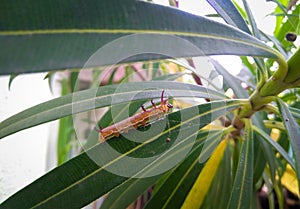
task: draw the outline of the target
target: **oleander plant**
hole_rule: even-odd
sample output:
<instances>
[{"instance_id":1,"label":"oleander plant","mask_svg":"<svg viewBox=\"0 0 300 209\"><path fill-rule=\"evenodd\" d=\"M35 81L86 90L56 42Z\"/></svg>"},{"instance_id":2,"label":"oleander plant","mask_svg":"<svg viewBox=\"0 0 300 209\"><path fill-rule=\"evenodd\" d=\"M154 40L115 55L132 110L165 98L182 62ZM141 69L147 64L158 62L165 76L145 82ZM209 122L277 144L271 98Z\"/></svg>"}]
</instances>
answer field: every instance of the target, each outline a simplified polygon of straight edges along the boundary
<instances>
[{"instance_id":1,"label":"oleander plant","mask_svg":"<svg viewBox=\"0 0 300 209\"><path fill-rule=\"evenodd\" d=\"M177 8L179 2L170 0L170 7L140 0L92 0L88 1L70 0L27 0L3 0L0 5L0 75L11 75L11 81L20 74L46 72L49 81L58 73L64 75L60 83L62 96L29 108L0 122L0 138L2 139L17 132L55 120L59 121L57 144L57 167L17 192L0 204L0 209L23 208L81 208L93 203L93 208L196 208L244 209L267 208L287 208L298 207L300 171L300 50L295 41L300 31L300 1L274 0L266 2L277 7L268 15L276 19L273 34L266 34L263 28L259 28L246 0L239 4L234 1L207 0L216 13L204 16L199 16L184 12ZM212 55L234 55L243 65L239 75L234 75ZM292 194L297 200L289 201L287 194Z\"/></svg>"}]
</instances>

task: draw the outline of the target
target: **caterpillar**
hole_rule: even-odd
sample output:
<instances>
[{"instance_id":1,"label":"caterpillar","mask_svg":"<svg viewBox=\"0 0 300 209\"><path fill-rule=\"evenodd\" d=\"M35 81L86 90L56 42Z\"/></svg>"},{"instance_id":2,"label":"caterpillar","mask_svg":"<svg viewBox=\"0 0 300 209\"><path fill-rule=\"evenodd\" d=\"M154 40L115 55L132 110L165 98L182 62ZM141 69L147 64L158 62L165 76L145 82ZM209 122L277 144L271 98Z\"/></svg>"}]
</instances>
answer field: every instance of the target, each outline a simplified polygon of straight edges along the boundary
<instances>
[{"instance_id":1,"label":"caterpillar","mask_svg":"<svg viewBox=\"0 0 300 209\"><path fill-rule=\"evenodd\" d=\"M118 137L122 132L126 133L131 129L136 129L140 126L144 126L150 121L158 120L159 119L165 115L173 108L172 104L168 103L168 99L164 99L164 91L165 93L164 89L161 94L160 100L160 105L158 106L154 103L153 99L151 100L152 108L150 109L145 109L144 105L141 105L141 107L142 111L128 118L105 128L97 130L99 133L99 142L103 142L109 138L114 137L112 136Z\"/></svg>"}]
</instances>

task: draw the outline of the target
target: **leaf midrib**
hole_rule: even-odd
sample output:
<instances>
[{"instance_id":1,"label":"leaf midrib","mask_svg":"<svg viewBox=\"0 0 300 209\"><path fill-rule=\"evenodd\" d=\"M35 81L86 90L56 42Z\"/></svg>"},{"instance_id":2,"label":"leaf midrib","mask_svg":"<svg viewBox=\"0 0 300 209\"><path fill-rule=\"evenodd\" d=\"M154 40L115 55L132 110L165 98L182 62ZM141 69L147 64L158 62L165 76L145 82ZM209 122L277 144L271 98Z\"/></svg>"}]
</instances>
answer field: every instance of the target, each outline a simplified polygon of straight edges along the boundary
<instances>
[{"instance_id":1,"label":"leaf midrib","mask_svg":"<svg viewBox=\"0 0 300 209\"><path fill-rule=\"evenodd\" d=\"M170 35L176 35L192 37L200 37L228 41L238 43L250 46L254 46L261 49L268 51L272 54L276 54L277 58L282 56L281 54L275 50L271 48L266 46L261 46L264 44L259 44L254 42L248 41L250 39L246 39L240 40L231 38L231 39L226 36L221 36L218 34L211 35L213 34L197 33L191 32L175 31L153 30L149 30L123 29L54 29L50 30L33 30L11 31L6 31L0 32L0 36L6 36L8 35L13 36L26 35L59 34L88 34L92 33L97 34L111 33L116 34L138 34L142 33L147 34Z\"/></svg>"}]
</instances>

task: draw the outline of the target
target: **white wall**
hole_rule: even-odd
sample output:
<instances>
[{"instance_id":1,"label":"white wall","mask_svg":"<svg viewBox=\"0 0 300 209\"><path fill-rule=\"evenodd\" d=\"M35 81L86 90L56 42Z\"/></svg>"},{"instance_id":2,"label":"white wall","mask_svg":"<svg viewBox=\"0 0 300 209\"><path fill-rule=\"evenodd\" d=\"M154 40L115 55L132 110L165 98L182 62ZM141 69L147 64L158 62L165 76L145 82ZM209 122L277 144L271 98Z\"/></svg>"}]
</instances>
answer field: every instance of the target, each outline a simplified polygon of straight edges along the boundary
<instances>
[{"instance_id":1,"label":"white wall","mask_svg":"<svg viewBox=\"0 0 300 209\"><path fill-rule=\"evenodd\" d=\"M0 203L17 191L42 175L46 172L46 158L48 138L51 131L49 127L54 124L48 123L13 134L0 140ZM0 76L0 121L2 121L10 116L39 103L52 99L53 97L49 89L47 80L43 80L45 74L30 74L17 76L12 84L10 92L8 89L9 76Z\"/></svg>"}]
</instances>

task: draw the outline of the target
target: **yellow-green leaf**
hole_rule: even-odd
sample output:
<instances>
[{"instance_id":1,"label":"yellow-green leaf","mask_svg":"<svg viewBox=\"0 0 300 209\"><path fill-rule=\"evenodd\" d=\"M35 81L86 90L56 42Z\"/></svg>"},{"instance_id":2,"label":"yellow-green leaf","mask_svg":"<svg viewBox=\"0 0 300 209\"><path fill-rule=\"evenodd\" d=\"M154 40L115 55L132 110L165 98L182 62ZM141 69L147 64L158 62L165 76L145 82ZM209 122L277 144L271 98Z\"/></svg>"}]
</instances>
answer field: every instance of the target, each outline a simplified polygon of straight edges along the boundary
<instances>
[{"instance_id":1,"label":"yellow-green leaf","mask_svg":"<svg viewBox=\"0 0 300 209\"><path fill-rule=\"evenodd\" d=\"M214 178L215 174L223 156L227 144L227 140L223 140L218 146L206 164L188 195L184 203L181 208L182 209L187 209L200 208L207 193Z\"/></svg>"},{"instance_id":2,"label":"yellow-green leaf","mask_svg":"<svg viewBox=\"0 0 300 209\"><path fill-rule=\"evenodd\" d=\"M295 195L299 197L299 191L297 177L296 173L289 164L287 164L286 169L286 170L283 175L281 179L281 181L282 185L288 189L291 192Z\"/></svg>"}]
</instances>

